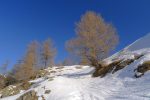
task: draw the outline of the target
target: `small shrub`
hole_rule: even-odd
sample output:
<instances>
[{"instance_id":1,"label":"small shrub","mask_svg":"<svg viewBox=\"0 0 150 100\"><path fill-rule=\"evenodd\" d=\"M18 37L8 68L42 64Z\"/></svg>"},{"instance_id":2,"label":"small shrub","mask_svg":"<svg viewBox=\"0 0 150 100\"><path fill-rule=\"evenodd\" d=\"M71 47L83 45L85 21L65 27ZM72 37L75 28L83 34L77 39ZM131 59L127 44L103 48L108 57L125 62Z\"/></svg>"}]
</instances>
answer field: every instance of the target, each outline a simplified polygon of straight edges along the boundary
<instances>
[{"instance_id":1,"label":"small shrub","mask_svg":"<svg viewBox=\"0 0 150 100\"><path fill-rule=\"evenodd\" d=\"M7 76L5 80L6 86L12 85L18 82L17 81L14 77L13 77L9 75L10 76Z\"/></svg>"}]
</instances>

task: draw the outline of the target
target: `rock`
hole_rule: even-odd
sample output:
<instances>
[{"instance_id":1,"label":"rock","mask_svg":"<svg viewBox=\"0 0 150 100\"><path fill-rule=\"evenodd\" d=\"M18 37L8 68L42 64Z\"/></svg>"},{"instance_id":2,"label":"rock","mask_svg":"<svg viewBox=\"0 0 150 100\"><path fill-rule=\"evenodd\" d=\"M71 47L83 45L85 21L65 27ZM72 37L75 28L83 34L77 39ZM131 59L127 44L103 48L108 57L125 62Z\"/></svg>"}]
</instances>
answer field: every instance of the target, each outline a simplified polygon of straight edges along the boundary
<instances>
[{"instance_id":1,"label":"rock","mask_svg":"<svg viewBox=\"0 0 150 100\"><path fill-rule=\"evenodd\" d=\"M16 87L15 85L11 85L5 88L0 91L1 97L2 98L9 96L11 96L19 93L21 89L20 87Z\"/></svg>"},{"instance_id":2,"label":"rock","mask_svg":"<svg viewBox=\"0 0 150 100\"><path fill-rule=\"evenodd\" d=\"M46 89L45 94L49 94L51 91L52 90L47 90Z\"/></svg>"},{"instance_id":3,"label":"rock","mask_svg":"<svg viewBox=\"0 0 150 100\"><path fill-rule=\"evenodd\" d=\"M136 55L134 56L136 60L144 56L145 55Z\"/></svg>"},{"instance_id":4,"label":"rock","mask_svg":"<svg viewBox=\"0 0 150 100\"><path fill-rule=\"evenodd\" d=\"M0 98L2 98L2 94L0 94Z\"/></svg>"},{"instance_id":5,"label":"rock","mask_svg":"<svg viewBox=\"0 0 150 100\"><path fill-rule=\"evenodd\" d=\"M150 61L145 61L145 62L137 67L137 69L135 69L135 73L136 71L135 76L137 78L138 78L144 75L144 73L150 70ZM140 73L140 74L139 75L139 73Z\"/></svg>"},{"instance_id":6,"label":"rock","mask_svg":"<svg viewBox=\"0 0 150 100\"><path fill-rule=\"evenodd\" d=\"M48 81L53 81L54 79L53 78L49 78Z\"/></svg>"},{"instance_id":7,"label":"rock","mask_svg":"<svg viewBox=\"0 0 150 100\"><path fill-rule=\"evenodd\" d=\"M99 67L96 68L94 74L93 72L93 77L99 77L97 76L103 77L107 75L105 74L112 73L112 74L120 70L134 62L136 60L142 57L144 55L136 55L136 57L135 55L133 59L124 59L118 60L117 58L113 59L116 61L114 61L108 65L103 64L99 64ZM141 67L143 68L139 67L139 69L143 72L147 71L145 70L150 70L150 67L147 67L149 66L150 66L150 63L148 64L147 62L147 65L146 64L142 66L146 66L146 67Z\"/></svg>"},{"instance_id":8,"label":"rock","mask_svg":"<svg viewBox=\"0 0 150 100\"><path fill-rule=\"evenodd\" d=\"M82 69L82 66L76 66L76 69Z\"/></svg>"},{"instance_id":9,"label":"rock","mask_svg":"<svg viewBox=\"0 0 150 100\"><path fill-rule=\"evenodd\" d=\"M56 71L52 71L54 70L50 71L50 73L56 73Z\"/></svg>"},{"instance_id":10,"label":"rock","mask_svg":"<svg viewBox=\"0 0 150 100\"><path fill-rule=\"evenodd\" d=\"M122 69L133 62L134 62L135 59L126 59L128 60L124 60L119 63L116 65L115 66L113 71L111 72L114 73Z\"/></svg>"},{"instance_id":11,"label":"rock","mask_svg":"<svg viewBox=\"0 0 150 100\"><path fill-rule=\"evenodd\" d=\"M49 72L48 71L43 69L44 70L39 70L36 76L36 78L40 78L46 76Z\"/></svg>"},{"instance_id":12,"label":"rock","mask_svg":"<svg viewBox=\"0 0 150 100\"><path fill-rule=\"evenodd\" d=\"M1 97L2 98L14 95L18 94L21 90L26 90L30 88L31 84L28 82L22 82L24 83L20 83L13 85L11 85L6 87L0 91Z\"/></svg>"},{"instance_id":13,"label":"rock","mask_svg":"<svg viewBox=\"0 0 150 100\"><path fill-rule=\"evenodd\" d=\"M105 75L113 70L115 66L121 62L121 60L117 60L119 61L115 61L108 65L103 65L102 67L102 65L98 68L96 68L94 74L93 72L93 77L98 77L99 76L104 77Z\"/></svg>"},{"instance_id":14,"label":"rock","mask_svg":"<svg viewBox=\"0 0 150 100\"><path fill-rule=\"evenodd\" d=\"M112 74L122 69L128 65L132 63L138 58L138 59L143 56L139 56L141 57L137 57L134 59L127 59L117 60L113 62L108 65L102 65L98 68L96 68L94 74L93 72L93 77L98 77L99 76L103 77L107 75L105 74L112 73Z\"/></svg>"},{"instance_id":15,"label":"rock","mask_svg":"<svg viewBox=\"0 0 150 100\"><path fill-rule=\"evenodd\" d=\"M21 86L23 89L24 90L25 90L29 89L32 84L26 81L22 83Z\"/></svg>"},{"instance_id":16,"label":"rock","mask_svg":"<svg viewBox=\"0 0 150 100\"><path fill-rule=\"evenodd\" d=\"M44 96L42 94L41 98L42 96L42 100L45 100Z\"/></svg>"},{"instance_id":17,"label":"rock","mask_svg":"<svg viewBox=\"0 0 150 100\"><path fill-rule=\"evenodd\" d=\"M30 91L24 94L17 99L15 100L38 100L38 96L37 96L35 91L31 90L33 91Z\"/></svg>"}]
</instances>

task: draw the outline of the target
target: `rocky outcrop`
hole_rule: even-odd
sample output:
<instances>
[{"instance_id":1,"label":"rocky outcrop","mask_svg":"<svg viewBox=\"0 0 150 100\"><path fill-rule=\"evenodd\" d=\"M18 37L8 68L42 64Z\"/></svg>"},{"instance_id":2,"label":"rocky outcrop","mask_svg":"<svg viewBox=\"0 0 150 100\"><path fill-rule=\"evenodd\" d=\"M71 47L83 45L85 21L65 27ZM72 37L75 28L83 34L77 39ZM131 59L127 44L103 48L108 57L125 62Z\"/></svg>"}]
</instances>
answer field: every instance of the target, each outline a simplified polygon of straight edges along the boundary
<instances>
[{"instance_id":1,"label":"rocky outcrop","mask_svg":"<svg viewBox=\"0 0 150 100\"><path fill-rule=\"evenodd\" d=\"M44 70L39 70L37 74L36 73L36 78L40 78L45 76L50 73L48 71L43 69Z\"/></svg>"},{"instance_id":2,"label":"rocky outcrop","mask_svg":"<svg viewBox=\"0 0 150 100\"><path fill-rule=\"evenodd\" d=\"M16 83L17 82L13 77L9 75L5 76L4 75L0 75L0 91L4 88L10 85L12 85Z\"/></svg>"},{"instance_id":3,"label":"rocky outcrop","mask_svg":"<svg viewBox=\"0 0 150 100\"><path fill-rule=\"evenodd\" d=\"M31 84L28 82L22 82L24 83L19 83L14 85L10 85L4 88L0 91L1 97L2 98L14 95L18 94L21 90L26 90L30 88Z\"/></svg>"},{"instance_id":4,"label":"rocky outcrop","mask_svg":"<svg viewBox=\"0 0 150 100\"><path fill-rule=\"evenodd\" d=\"M21 89L20 88L15 86L16 85L11 85L5 88L0 91L1 97L2 98L9 96L11 96L19 93Z\"/></svg>"},{"instance_id":5,"label":"rocky outcrop","mask_svg":"<svg viewBox=\"0 0 150 100\"><path fill-rule=\"evenodd\" d=\"M145 73L146 72L150 70L150 61L147 61L137 67L137 69L135 69L136 73L135 72L135 77L138 78L144 75Z\"/></svg>"},{"instance_id":6,"label":"rocky outcrop","mask_svg":"<svg viewBox=\"0 0 150 100\"><path fill-rule=\"evenodd\" d=\"M36 95L37 93L36 92L32 90L33 91L30 91L24 94L17 99L15 100L38 100L38 96Z\"/></svg>"},{"instance_id":7,"label":"rocky outcrop","mask_svg":"<svg viewBox=\"0 0 150 100\"><path fill-rule=\"evenodd\" d=\"M122 69L128 65L135 61L135 59L126 59L128 60L119 61L121 62L115 65L113 70L112 73L114 73Z\"/></svg>"},{"instance_id":8,"label":"rocky outcrop","mask_svg":"<svg viewBox=\"0 0 150 100\"><path fill-rule=\"evenodd\" d=\"M96 68L94 74L93 72L93 77L98 77L99 76L103 77L108 73L109 73L113 70L115 66L121 62L120 60L116 61L115 61L108 65L102 65L98 68Z\"/></svg>"},{"instance_id":9,"label":"rocky outcrop","mask_svg":"<svg viewBox=\"0 0 150 100\"><path fill-rule=\"evenodd\" d=\"M100 67L96 68L94 74L93 72L93 77L99 77L97 76L103 77L107 75L105 74L112 73L112 74L122 69L130 64L136 60L142 57L144 55L136 55L136 57L135 55L133 59L129 58L131 59L126 59L116 60L111 63L107 65L103 64L100 64Z\"/></svg>"}]
</instances>

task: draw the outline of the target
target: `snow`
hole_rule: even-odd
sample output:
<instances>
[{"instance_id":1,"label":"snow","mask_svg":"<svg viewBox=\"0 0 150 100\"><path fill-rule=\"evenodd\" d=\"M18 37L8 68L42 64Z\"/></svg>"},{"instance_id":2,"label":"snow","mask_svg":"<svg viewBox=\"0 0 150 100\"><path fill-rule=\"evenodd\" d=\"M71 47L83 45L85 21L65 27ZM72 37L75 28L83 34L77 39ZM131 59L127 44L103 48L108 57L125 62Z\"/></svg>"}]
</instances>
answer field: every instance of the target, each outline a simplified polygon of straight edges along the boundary
<instances>
[{"instance_id":1,"label":"snow","mask_svg":"<svg viewBox=\"0 0 150 100\"><path fill-rule=\"evenodd\" d=\"M116 73L116 75L109 74L109 75L103 78L93 78L92 79L90 71L91 73L94 69L88 66L84 66L80 69L76 69L76 66L67 66L63 68L62 68L60 72L58 71L57 67L53 68L56 72L54 77L54 74L46 76L49 77L45 80L39 83L39 81L41 81L41 79L37 79L31 82L37 82L38 85L35 87L33 87L29 90L33 90L36 91L38 96L39 96L39 100L42 100L42 96L47 100L123 100L121 99L130 100L149 100L150 96L150 87L149 83L150 79L149 76L138 79L129 76L133 76L131 75L126 75L123 77L121 77L120 72ZM14 100L20 96L27 92L27 91L19 93L21 94L2 99L3 100ZM45 94L46 89L52 91L48 94ZM134 64L129 67L132 67L137 62L135 62ZM46 69L49 70L51 69ZM54 80L49 80L52 79Z\"/></svg>"},{"instance_id":2,"label":"snow","mask_svg":"<svg viewBox=\"0 0 150 100\"><path fill-rule=\"evenodd\" d=\"M45 80L43 77L41 78L40 78L33 80L28 81L31 83L39 83Z\"/></svg>"},{"instance_id":3,"label":"snow","mask_svg":"<svg viewBox=\"0 0 150 100\"><path fill-rule=\"evenodd\" d=\"M128 49L130 51L134 51L142 49L145 49L150 47L150 42L149 44L150 40L150 32L149 34L139 39L130 45L125 49Z\"/></svg>"},{"instance_id":4,"label":"snow","mask_svg":"<svg viewBox=\"0 0 150 100\"><path fill-rule=\"evenodd\" d=\"M105 77L103 78L99 78L99 77L95 78L91 77L92 72L93 74L94 68L87 66L76 65L72 66L67 66L59 67L55 66L51 68L46 69L44 69L51 73L50 74L42 78L30 81L31 82L36 83L30 89L26 91L22 91L20 94L2 99L3 100L14 100L25 93L30 90L32 90L36 91L38 96L39 96L39 100L42 100L42 96L47 100L150 100L150 83L149 85L150 79L150 71L146 72L144 76L140 78L136 78L134 77L135 73L139 74L140 75L142 73L138 73L134 70L144 62L150 60L150 34L148 34L148 35L138 40L121 51L104 60L105 63L108 64L116 60L127 59L133 59L138 55L143 55L143 56L121 70L113 74L109 74ZM48 94L45 93L46 89L52 91Z\"/></svg>"}]
</instances>

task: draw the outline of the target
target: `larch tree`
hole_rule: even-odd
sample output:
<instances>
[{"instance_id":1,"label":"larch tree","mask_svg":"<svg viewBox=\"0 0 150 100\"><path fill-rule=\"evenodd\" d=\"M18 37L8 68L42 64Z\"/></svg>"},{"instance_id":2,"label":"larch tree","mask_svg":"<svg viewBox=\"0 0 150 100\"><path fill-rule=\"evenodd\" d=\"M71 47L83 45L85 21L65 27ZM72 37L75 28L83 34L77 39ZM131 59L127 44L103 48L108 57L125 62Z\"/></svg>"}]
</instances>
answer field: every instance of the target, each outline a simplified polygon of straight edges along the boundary
<instances>
[{"instance_id":1,"label":"larch tree","mask_svg":"<svg viewBox=\"0 0 150 100\"><path fill-rule=\"evenodd\" d=\"M19 63L15 65L15 71L16 69L15 74L16 79L21 80L19 81L24 81L29 80L29 79L34 77L35 75L36 68L37 64L37 49L38 43L36 41L32 41L34 42L31 42L31 45L30 43L27 49L27 51L23 59L23 61L22 59L20 63L19 61Z\"/></svg>"},{"instance_id":2,"label":"larch tree","mask_svg":"<svg viewBox=\"0 0 150 100\"><path fill-rule=\"evenodd\" d=\"M67 42L66 47L67 45L67 50L72 53L77 55L80 59L80 64L86 64L91 65L97 67L99 66L99 61L100 61L106 57L107 57L111 50L113 50L118 43L119 39L118 35L117 34L116 30L113 26L112 24L105 22L101 15L96 13L92 11L87 11L81 18L81 20L76 24L76 28L75 31L77 36L74 38L68 41Z\"/></svg>"},{"instance_id":3,"label":"larch tree","mask_svg":"<svg viewBox=\"0 0 150 100\"><path fill-rule=\"evenodd\" d=\"M53 66L54 64L54 60L56 53L56 49L53 44L52 40L50 38L46 40L45 40L42 45L41 57L42 59L43 64L43 68L45 68L49 66Z\"/></svg>"}]
</instances>

